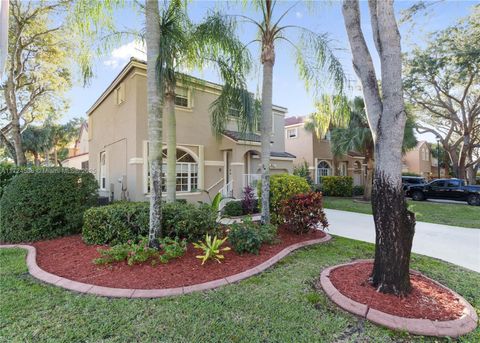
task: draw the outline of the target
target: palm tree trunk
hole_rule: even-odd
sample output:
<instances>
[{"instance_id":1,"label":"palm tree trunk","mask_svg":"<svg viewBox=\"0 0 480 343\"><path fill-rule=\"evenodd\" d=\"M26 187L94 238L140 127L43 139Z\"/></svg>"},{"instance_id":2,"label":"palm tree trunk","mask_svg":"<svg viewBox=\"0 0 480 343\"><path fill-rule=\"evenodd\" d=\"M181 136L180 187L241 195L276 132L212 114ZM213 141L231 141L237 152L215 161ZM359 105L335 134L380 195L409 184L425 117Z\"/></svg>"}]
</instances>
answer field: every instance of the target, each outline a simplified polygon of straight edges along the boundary
<instances>
[{"instance_id":1,"label":"palm tree trunk","mask_svg":"<svg viewBox=\"0 0 480 343\"><path fill-rule=\"evenodd\" d=\"M54 166L57 166L58 164L58 155L57 148L58 147L54 146Z\"/></svg>"},{"instance_id":2,"label":"palm tree trunk","mask_svg":"<svg viewBox=\"0 0 480 343\"><path fill-rule=\"evenodd\" d=\"M273 69L273 59L266 59L263 63L263 73L262 96L262 114L261 137L261 163L262 173L261 177L262 183L262 191L261 208L262 206L261 220L263 224L270 224L270 205L269 201L270 193L270 163L271 145L272 119L272 91Z\"/></svg>"},{"instance_id":3,"label":"palm tree trunk","mask_svg":"<svg viewBox=\"0 0 480 343\"><path fill-rule=\"evenodd\" d=\"M160 20L158 2L157 0L146 0L146 33L147 55L147 100L148 122L149 150L150 176L150 211L149 234L149 246L158 249L159 245L157 238L162 237L162 193L161 181L162 169L162 139L163 134L162 111L162 102L163 92L157 78L156 70L159 53L160 28L159 26Z\"/></svg>"},{"instance_id":4,"label":"palm tree trunk","mask_svg":"<svg viewBox=\"0 0 480 343\"><path fill-rule=\"evenodd\" d=\"M36 166L40 166L40 164L39 153L37 152L33 152L34 160L34 165Z\"/></svg>"},{"instance_id":5,"label":"palm tree trunk","mask_svg":"<svg viewBox=\"0 0 480 343\"><path fill-rule=\"evenodd\" d=\"M175 104L175 85L169 85L166 90L164 108L166 117L168 137L167 138L167 164L166 187L166 198L167 202L174 202L176 199L176 127Z\"/></svg>"}]
</instances>

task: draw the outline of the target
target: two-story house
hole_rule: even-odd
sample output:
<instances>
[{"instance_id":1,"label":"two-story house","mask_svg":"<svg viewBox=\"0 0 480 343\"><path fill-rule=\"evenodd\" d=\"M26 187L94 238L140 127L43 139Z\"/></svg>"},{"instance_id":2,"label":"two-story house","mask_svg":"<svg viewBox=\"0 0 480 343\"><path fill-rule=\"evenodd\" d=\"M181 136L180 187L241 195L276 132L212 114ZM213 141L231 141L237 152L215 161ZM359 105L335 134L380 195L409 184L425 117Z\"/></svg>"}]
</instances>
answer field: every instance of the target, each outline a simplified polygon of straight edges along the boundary
<instances>
[{"instance_id":1,"label":"two-story house","mask_svg":"<svg viewBox=\"0 0 480 343\"><path fill-rule=\"evenodd\" d=\"M366 166L364 162L365 158L357 152L351 151L347 155L336 157L332 153L329 133L320 139L312 132L305 129L304 125L305 117L290 117L285 119L285 147L288 152L296 156L294 160L294 165L299 165L306 162L309 166L312 178L316 184L320 184L322 176L353 176L354 185L364 185L366 176Z\"/></svg>"},{"instance_id":2,"label":"two-story house","mask_svg":"<svg viewBox=\"0 0 480 343\"><path fill-rule=\"evenodd\" d=\"M438 162L437 158L433 157L431 149L432 149L431 145L425 141L419 141L416 147L412 149L405 153L402 159L403 167L402 172L414 173L429 179L438 177ZM440 177L445 177L445 168L441 167L440 170Z\"/></svg>"},{"instance_id":3,"label":"two-story house","mask_svg":"<svg viewBox=\"0 0 480 343\"><path fill-rule=\"evenodd\" d=\"M190 81L188 87L181 84L177 85L175 106L177 129L177 197L195 201L207 201L220 191L229 196L240 198L243 189L247 184L254 185L259 178L260 137L258 133L238 133L235 117L231 117L225 132L219 137L213 134L210 123L210 107L220 93L223 86L202 80L197 83ZM90 169L95 172L99 182L101 194L116 199L128 199L134 201L147 200L149 192L147 97L146 63L132 58L110 85L95 102L88 111ZM272 173L292 173L294 156L285 152L284 127L284 119L287 109L279 106L273 106L273 118L271 166ZM164 125L164 145L168 132Z\"/></svg>"}]
</instances>

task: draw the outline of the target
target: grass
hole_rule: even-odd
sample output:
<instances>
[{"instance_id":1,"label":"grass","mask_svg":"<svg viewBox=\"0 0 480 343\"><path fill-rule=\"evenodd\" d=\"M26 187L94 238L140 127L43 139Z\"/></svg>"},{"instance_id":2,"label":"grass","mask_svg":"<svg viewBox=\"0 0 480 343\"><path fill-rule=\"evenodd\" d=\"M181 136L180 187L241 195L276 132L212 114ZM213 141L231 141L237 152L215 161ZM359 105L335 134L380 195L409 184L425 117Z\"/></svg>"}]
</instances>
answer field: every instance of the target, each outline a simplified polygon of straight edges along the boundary
<instances>
[{"instance_id":1,"label":"grass","mask_svg":"<svg viewBox=\"0 0 480 343\"><path fill-rule=\"evenodd\" d=\"M472 228L480 229L480 206L471 206L460 204L425 202L407 200L409 209L416 214L417 221ZM330 209L334 209L368 214L372 214L371 204L355 202L350 198L324 197L324 207Z\"/></svg>"},{"instance_id":2,"label":"grass","mask_svg":"<svg viewBox=\"0 0 480 343\"><path fill-rule=\"evenodd\" d=\"M323 292L317 292L313 286L322 268L355 259L373 257L373 248L371 244L336 237L329 243L297 251L266 272L236 284L205 292L163 299L113 299L77 294L38 282L28 274L24 260L25 251L18 249L0 249L0 342L215 342L438 342L443 340L414 336L384 329L340 310L327 299ZM412 266L455 290L466 298L480 312L480 274L430 258L413 255ZM480 328L459 340L463 342L480 342Z\"/></svg>"}]
</instances>

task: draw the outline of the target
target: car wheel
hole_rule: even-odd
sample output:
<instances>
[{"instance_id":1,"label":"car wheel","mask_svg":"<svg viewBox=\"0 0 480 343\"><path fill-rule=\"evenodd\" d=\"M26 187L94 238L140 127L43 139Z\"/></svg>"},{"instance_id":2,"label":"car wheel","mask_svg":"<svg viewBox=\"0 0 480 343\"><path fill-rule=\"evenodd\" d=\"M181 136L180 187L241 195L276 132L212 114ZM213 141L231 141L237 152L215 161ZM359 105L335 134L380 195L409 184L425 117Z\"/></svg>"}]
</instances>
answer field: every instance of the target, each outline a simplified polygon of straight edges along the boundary
<instances>
[{"instance_id":1,"label":"car wheel","mask_svg":"<svg viewBox=\"0 0 480 343\"><path fill-rule=\"evenodd\" d=\"M412 195L412 199L415 201L421 201L425 200L425 197L423 193L419 191L414 191Z\"/></svg>"},{"instance_id":2,"label":"car wheel","mask_svg":"<svg viewBox=\"0 0 480 343\"><path fill-rule=\"evenodd\" d=\"M468 196L467 201L468 204L473 206L478 205L479 205L480 201L480 197L476 195L472 194Z\"/></svg>"}]
</instances>

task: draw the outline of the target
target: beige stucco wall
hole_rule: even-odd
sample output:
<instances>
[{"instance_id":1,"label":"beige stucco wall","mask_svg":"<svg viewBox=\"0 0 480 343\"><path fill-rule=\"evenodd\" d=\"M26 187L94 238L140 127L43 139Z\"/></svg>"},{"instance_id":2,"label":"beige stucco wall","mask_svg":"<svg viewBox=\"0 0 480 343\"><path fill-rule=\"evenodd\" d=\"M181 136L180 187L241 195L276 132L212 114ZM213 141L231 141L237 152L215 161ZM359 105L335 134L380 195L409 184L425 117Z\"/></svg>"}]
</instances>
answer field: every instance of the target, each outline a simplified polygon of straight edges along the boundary
<instances>
[{"instance_id":1,"label":"beige stucco wall","mask_svg":"<svg viewBox=\"0 0 480 343\"><path fill-rule=\"evenodd\" d=\"M416 148L409 151L405 154L403 160L404 164L407 168L407 172L415 173L425 177L429 177L432 169L431 152L429 146L426 142L421 142ZM425 160L422 150L425 150L427 153L428 160Z\"/></svg>"},{"instance_id":2,"label":"beige stucco wall","mask_svg":"<svg viewBox=\"0 0 480 343\"><path fill-rule=\"evenodd\" d=\"M71 168L82 169L82 163L88 161L89 157L88 153L80 155L79 155L67 158L66 160L62 161L62 166L67 168Z\"/></svg>"},{"instance_id":3,"label":"beige stucco wall","mask_svg":"<svg viewBox=\"0 0 480 343\"><path fill-rule=\"evenodd\" d=\"M102 151L107 152L107 189L101 193L108 196L111 186L114 192L115 199L119 199L123 185L118 180L127 180L124 185L127 189L129 199L135 201L148 200L144 185L144 176L146 172L146 144L148 140L147 97L145 69L141 66L133 68L122 80L125 85L125 102L117 106L115 100L115 92L111 92L89 115L89 129L90 167L99 179L99 158ZM203 84L200 88L191 89L191 108L176 107L177 147L190 153L198 165L198 188L206 191L184 193L178 192L176 197L196 201L209 201L223 186L227 177L235 181L235 196L240 196L243 185L243 175L245 171L245 153L252 148L260 150L259 144L241 144L223 136L217 137L213 135L210 125L210 106L219 94L215 88ZM284 152L283 127L284 113L275 114L275 132L272 150ZM282 170L292 171L292 161L281 161L279 165ZM230 163L227 171L224 165L225 154L228 154ZM168 128L164 126L164 137L168 136ZM231 122L232 130L236 129Z\"/></svg>"}]
</instances>

